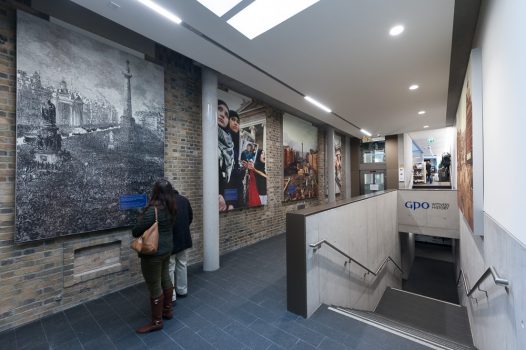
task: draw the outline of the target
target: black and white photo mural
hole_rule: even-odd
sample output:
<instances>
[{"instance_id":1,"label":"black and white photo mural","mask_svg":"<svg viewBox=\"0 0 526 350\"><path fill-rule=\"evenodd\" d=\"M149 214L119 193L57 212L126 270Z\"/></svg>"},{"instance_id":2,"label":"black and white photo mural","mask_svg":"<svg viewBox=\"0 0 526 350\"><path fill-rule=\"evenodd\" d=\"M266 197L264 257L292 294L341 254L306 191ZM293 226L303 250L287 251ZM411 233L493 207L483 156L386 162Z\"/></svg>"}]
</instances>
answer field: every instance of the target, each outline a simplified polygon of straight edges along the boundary
<instances>
[{"instance_id":1,"label":"black and white photo mural","mask_svg":"<svg viewBox=\"0 0 526 350\"><path fill-rule=\"evenodd\" d=\"M24 242L131 225L137 213L125 209L144 201L146 193L156 179L163 176L164 148L164 73L161 67L72 30L19 11L17 27L16 179L16 242Z\"/></svg>"}]
</instances>

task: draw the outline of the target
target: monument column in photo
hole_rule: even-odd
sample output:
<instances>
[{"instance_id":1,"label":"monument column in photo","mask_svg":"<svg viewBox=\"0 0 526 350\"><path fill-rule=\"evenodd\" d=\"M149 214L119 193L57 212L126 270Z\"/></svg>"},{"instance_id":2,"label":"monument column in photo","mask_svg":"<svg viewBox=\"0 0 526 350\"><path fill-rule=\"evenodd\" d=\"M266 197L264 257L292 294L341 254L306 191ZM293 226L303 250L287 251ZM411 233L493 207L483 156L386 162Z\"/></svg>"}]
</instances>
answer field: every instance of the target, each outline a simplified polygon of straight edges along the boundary
<instances>
[{"instance_id":1,"label":"monument column in photo","mask_svg":"<svg viewBox=\"0 0 526 350\"><path fill-rule=\"evenodd\" d=\"M327 127L326 132L327 148L326 152L327 172L328 197L328 203L335 202L335 185L336 187L335 178L335 164L334 133L334 128L330 127Z\"/></svg>"},{"instance_id":2,"label":"monument column in photo","mask_svg":"<svg viewBox=\"0 0 526 350\"><path fill-rule=\"evenodd\" d=\"M217 76L215 72L203 66L202 71L202 137L203 181L203 240L204 250L203 271L213 271L219 269L219 188L217 152L218 148L217 103Z\"/></svg>"},{"instance_id":3,"label":"monument column in photo","mask_svg":"<svg viewBox=\"0 0 526 350\"><path fill-rule=\"evenodd\" d=\"M344 168L344 172L345 182L344 180L345 186L345 198L347 199L351 198L351 156L350 137L346 135L345 139L345 143L344 162L343 160Z\"/></svg>"}]
</instances>

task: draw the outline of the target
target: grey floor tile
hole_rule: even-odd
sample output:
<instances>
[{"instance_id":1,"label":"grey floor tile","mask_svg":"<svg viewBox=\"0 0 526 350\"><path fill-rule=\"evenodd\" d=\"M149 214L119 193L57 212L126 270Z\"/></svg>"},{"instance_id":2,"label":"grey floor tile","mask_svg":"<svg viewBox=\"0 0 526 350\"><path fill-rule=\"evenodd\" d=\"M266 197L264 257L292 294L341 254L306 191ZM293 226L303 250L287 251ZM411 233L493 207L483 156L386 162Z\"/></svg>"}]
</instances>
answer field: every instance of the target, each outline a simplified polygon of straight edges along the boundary
<instances>
[{"instance_id":1,"label":"grey floor tile","mask_svg":"<svg viewBox=\"0 0 526 350\"><path fill-rule=\"evenodd\" d=\"M251 324L249 328L268 339L277 344L287 349L291 348L299 339L295 336L285 332L274 326L268 323L258 319Z\"/></svg>"},{"instance_id":2,"label":"grey floor tile","mask_svg":"<svg viewBox=\"0 0 526 350\"><path fill-rule=\"evenodd\" d=\"M164 332L164 330L160 330L146 334L137 334L137 337L144 343L145 343L148 348L152 348L154 347L159 348L164 346L167 349L174 344L174 339L169 335Z\"/></svg>"},{"instance_id":3,"label":"grey floor tile","mask_svg":"<svg viewBox=\"0 0 526 350\"><path fill-rule=\"evenodd\" d=\"M176 343L186 350L202 350L213 349L213 346L196 333L188 328L184 328L175 334L174 339Z\"/></svg>"},{"instance_id":4,"label":"grey floor tile","mask_svg":"<svg viewBox=\"0 0 526 350\"><path fill-rule=\"evenodd\" d=\"M50 348L54 350L83 350L83 348L79 340L75 338L64 343L55 345L56 346L51 346Z\"/></svg>"},{"instance_id":5,"label":"grey floor tile","mask_svg":"<svg viewBox=\"0 0 526 350\"><path fill-rule=\"evenodd\" d=\"M116 349L115 345L112 342L106 335L100 335L98 336L93 338L85 342L82 342L82 345L85 350L99 350L104 349L111 350Z\"/></svg>"},{"instance_id":6,"label":"grey floor tile","mask_svg":"<svg viewBox=\"0 0 526 350\"><path fill-rule=\"evenodd\" d=\"M233 350L242 350L245 346L231 335L216 327L209 327L199 331L198 334L208 342L218 349Z\"/></svg>"},{"instance_id":7,"label":"grey floor tile","mask_svg":"<svg viewBox=\"0 0 526 350\"><path fill-rule=\"evenodd\" d=\"M147 349L147 347L144 342L137 337L138 336L133 335L133 337L131 336L125 337L113 342L113 343L117 349L122 350L132 350Z\"/></svg>"},{"instance_id":8,"label":"grey floor tile","mask_svg":"<svg viewBox=\"0 0 526 350\"><path fill-rule=\"evenodd\" d=\"M347 350L346 346L333 340L328 338L324 338L324 339L318 347L318 349L323 350ZM379 350L375 348L371 349L377 350Z\"/></svg>"},{"instance_id":9,"label":"grey floor tile","mask_svg":"<svg viewBox=\"0 0 526 350\"><path fill-rule=\"evenodd\" d=\"M321 343L325 336L322 334L312 330L300 324L294 320L282 320L273 324L280 329L299 338L304 342L316 347Z\"/></svg>"},{"instance_id":10,"label":"grey floor tile","mask_svg":"<svg viewBox=\"0 0 526 350\"><path fill-rule=\"evenodd\" d=\"M257 350L264 350L271 346L272 342L260 335L254 331L240 324L240 323L235 322L225 328L225 331L242 343L252 349Z\"/></svg>"},{"instance_id":11,"label":"grey floor tile","mask_svg":"<svg viewBox=\"0 0 526 350\"><path fill-rule=\"evenodd\" d=\"M309 344L302 341L300 341L294 345L291 349L292 350L314 350L317 348Z\"/></svg>"}]
</instances>

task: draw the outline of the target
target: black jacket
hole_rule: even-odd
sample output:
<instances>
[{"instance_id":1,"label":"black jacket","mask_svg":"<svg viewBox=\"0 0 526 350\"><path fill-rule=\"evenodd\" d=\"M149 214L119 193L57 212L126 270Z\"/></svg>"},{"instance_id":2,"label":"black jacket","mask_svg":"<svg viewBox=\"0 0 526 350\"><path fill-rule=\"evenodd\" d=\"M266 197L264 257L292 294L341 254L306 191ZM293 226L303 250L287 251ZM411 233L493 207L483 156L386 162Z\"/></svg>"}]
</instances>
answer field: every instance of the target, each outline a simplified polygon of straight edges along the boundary
<instances>
[{"instance_id":1,"label":"black jacket","mask_svg":"<svg viewBox=\"0 0 526 350\"><path fill-rule=\"evenodd\" d=\"M170 253L173 249L173 243L170 236L172 225L171 215L165 208L158 208L158 222L159 240L157 253L153 255L147 255L139 254L139 257L144 258L149 258L153 256L159 256ZM136 224L132 229L132 233L133 237L139 237L149 228L155 223L155 211L154 207L149 207L145 209L144 214L139 217Z\"/></svg>"},{"instance_id":2,"label":"black jacket","mask_svg":"<svg viewBox=\"0 0 526 350\"><path fill-rule=\"evenodd\" d=\"M193 220L193 213L192 208L188 199L180 194L176 190L176 202L177 210L176 219L175 223L173 227L173 249L172 254L178 253L184 250L192 247L192 240L190 232L190 225Z\"/></svg>"}]
</instances>

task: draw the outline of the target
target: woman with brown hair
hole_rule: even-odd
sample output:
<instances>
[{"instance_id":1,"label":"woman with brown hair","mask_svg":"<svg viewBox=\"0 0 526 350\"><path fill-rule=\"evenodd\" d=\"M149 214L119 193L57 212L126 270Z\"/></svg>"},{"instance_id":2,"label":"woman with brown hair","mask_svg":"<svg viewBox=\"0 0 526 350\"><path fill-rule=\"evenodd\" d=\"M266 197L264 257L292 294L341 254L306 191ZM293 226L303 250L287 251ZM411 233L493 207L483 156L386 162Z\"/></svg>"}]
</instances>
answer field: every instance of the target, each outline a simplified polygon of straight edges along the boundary
<instances>
[{"instance_id":1,"label":"woman with brown hair","mask_svg":"<svg viewBox=\"0 0 526 350\"><path fill-rule=\"evenodd\" d=\"M147 333L153 331L159 330L163 328L163 318L170 320L173 316L172 302L173 286L169 274L169 261L173 246L173 240L172 229L176 215L176 205L173 186L166 179L160 179L154 184L149 202L143 213L139 217L137 223L132 230L132 234L135 238L140 236L158 220L158 225L159 239L157 252L152 255L139 254L141 261L141 270L150 294L151 318L151 322L137 329L137 333Z\"/></svg>"}]
</instances>

